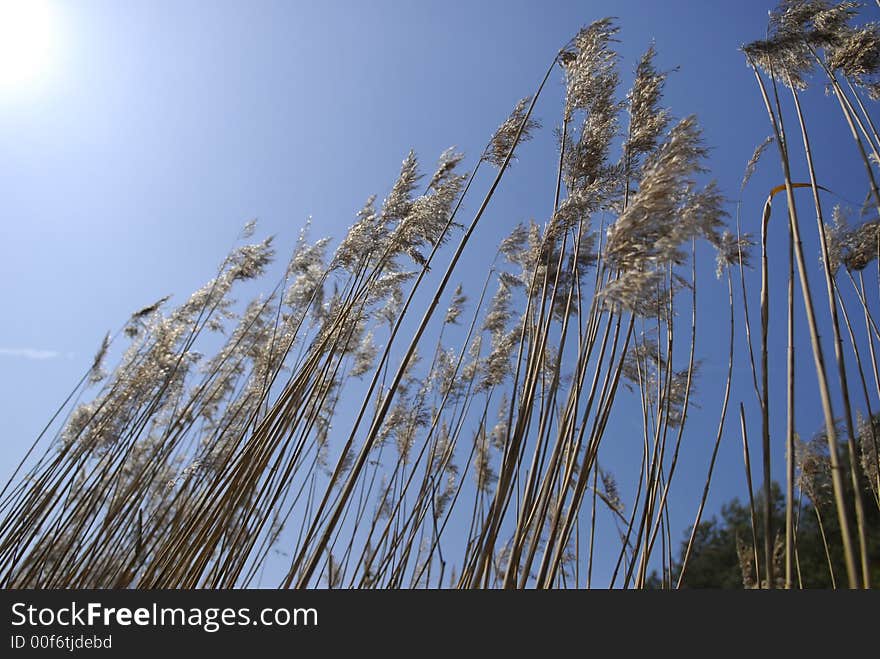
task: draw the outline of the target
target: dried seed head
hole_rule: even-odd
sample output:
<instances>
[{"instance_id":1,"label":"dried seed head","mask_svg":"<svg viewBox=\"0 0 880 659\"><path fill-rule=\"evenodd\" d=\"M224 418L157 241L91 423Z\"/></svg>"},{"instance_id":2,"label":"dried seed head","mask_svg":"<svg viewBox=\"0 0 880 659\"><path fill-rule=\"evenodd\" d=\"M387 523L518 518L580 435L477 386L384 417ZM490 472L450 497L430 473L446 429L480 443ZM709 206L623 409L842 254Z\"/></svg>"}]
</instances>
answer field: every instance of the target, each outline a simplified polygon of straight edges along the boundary
<instances>
[{"instance_id":1,"label":"dried seed head","mask_svg":"<svg viewBox=\"0 0 880 659\"><path fill-rule=\"evenodd\" d=\"M860 453L860 464L875 498L880 502L880 449L880 429L876 420L871 421L859 414L857 422L857 430Z\"/></svg>"},{"instance_id":2,"label":"dried seed head","mask_svg":"<svg viewBox=\"0 0 880 659\"><path fill-rule=\"evenodd\" d=\"M873 260L877 258L880 247L880 219L870 222L866 222L857 227L850 235L848 243L848 249L844 257L844 263L848 270L855 271L860 271L867 267Z\"/></svg>"},{"instance_id":3,"label":"dried seed head","mask_svg":"<svg viewBox=\"0 0 880 659\"><path fill-rule=\"evenodd\" d=\"M618 513L623 513L625 509L622 502L617 484L612 473L602 470L597 464L598 473L602 484L603 492L603 500L612 510Z\"/></svg>"},{"instance_id":4,"label":"dried seed head","mask_svg":"<svg viewBox=\"0 0 880 659\"><path fill-rule=\"evenodd\" d=\"M400 174L391 191L383 203L382 214L384 221L402 220L408 215L412 205L412 195L421 176L418 171L418 163L415 153L411 150L402 163Z\"/></svg>"},{"instance_id":5,"label":"dried seed head","mask_svg":"<svg viewBox=\"0 0 880 659\"><path fill-rule=\"evenodd\" d=\"M823 434L806 443L796 437L795 450L795 461L798 474L797 479L797 487L808 496L814 506L818 507L828 502L831 489L831 468L828 453L827 442Z\"/></svg>"},{"instance_id":6,"label":"dried seed head","mask_svg":"<svg viewBox=\"0 0 880 659\"><path fill-rule=\"evenodd\" d=\"M746 544L737 533L735 538L738 561L741 570L743 585L744 589L754 589L758 588L754 567L754 552L753 548Z\"/></svg>"},{"instance_id":7,"label":"dried seed head","mask_svg":"<svg viewBox=\"0 0 880 659\"><path fill-rule=\"evenodd\" d=\"M140 320L150 315L159 309L171 296L167 295L152 304L142 308L132 314L130 318L132 320Z\"/></svg>"},{"instance_id":8,"label":"dried seed head","mask_svg":"<svg viewBox=\"0 0 880 659\"><path fill-rule=\"evenodd\" d=\"M368 332L363 336L355 353L355 361L351 371L352 377L359 377L370 371L373 367L378 351L374 341L372 332Z\"/></svg>"},{"instance_id":9,"label":"dried seed head","mask_svg":"<svg viewBox=\"0 0 880 659\"><path fill-rule=\"evenodd\" d=\"M418 265L425 265L425 260L420 251L427 246L433 246L444 243L449 236L449 223L451 212L466 177L447 174L446 180L428 194L420 196L413 200L405 217L399 222L390 236L390 248L392 254L407 253Z\"/></svg>"},{"instance_id":10,"label":"dried seed head","mask_svg":"<svg viewBox=\"0 0 880 659\"><path fill-rule=\"evenodd\" d=\"M504 392L498 406L497 421L490 434L490 440L493 446L497 449L503 451L507 443L508 431L509 405L509 399L506 391Z\"/></svg>"},{"instance_id":11,"label":"dried seed head","mask_svg":"<svg viewBox=\"0 0 880 659\"><path fill-rule=\"evenodd\" d=\"M443 184L448 182L457 165L463 160L464 154L455 152L455 147L451 147L442 153L438 162L437 168L429 183L428 189L439 190Z\"/></svg>"},{"instance_id":12,"label":"dried seed head","mask_svg":"<svg viewBox=\"0 0 880 659\"><path fill-rule=\"evenodd\" d=\"M368 198L363 207L357 214L358 220L350 228L338 247L332 261L332 267L345 269L352 274L362 265L367 264L374 255L381 252L382 247L386 244L387 231L375 208L376 195L372 195Z\"/></svg>"},{"instance_id":13,"label":"dried seed head","mask_svg":"<svg viewBox=\"0 0 880 659\"><path fill-rule=\"evenodd\" d=\"M511 359L513 350L519 342L520 336L520 328L516 327L503 334L493 335L491 350L488 356L485 360L482 379L478 388L480 391L489 390L503 382L511 370Z\"/></svg>"},{"instance_id":14,"label":"dried seed head","mask_svg":"<svg viewBox=\"0 0 880 659\"><path fill-rule=\"evenodd\" d=\"M509 154L511 154L508 165L515 160L515 154L511 153L517 145L531 139L533 131L541 127L541 123L530 117L526 119L529 106L531 102L531 97L525 97L518 102L510 115L497 129L490 142L483 157L487 161L499 168L503 165Z\"/></svg>"},{"instance_id":15,"label":"dried seed head","mask_svg":"<svg viewBox=\"0 0 880 659\"><path fill-rule=\"evenodd\" d=\"M257 224L257 219L252 219L245 224L241 232L240 237L242 239L249 239L254 235Z\"/></svg>"},{"instance_id":16,"label":"dried seed head","mask_svg":"<svg viewBox=\"0 0 880 659\"><path fill-rule=\"evenodd\" d=\"M499 252L507 258L511 263L519 263L528 243L528 229L523 223L519 223L508 236L504 238L499 246Z\"/></svg>"},{"instance_id":17,"label":"dried seed head","mask_svg":"<svg viewBox=\"0 0 880 659\"><path fill-rule=\"evenodd\" d=\"M768 136L761 144L757 146L752 156L747 164L741 185L741 191L743 191L755 172L760 159L766 149L775 139L773 136Z\"/></svg>"},{"instance_id":18,"label":"dried seed head","mask_svg":"<svg viewBox=\"0 0 880 659\"><path fill-rule=\"evenodd\" d=\"M626 209L608 229L605 256L609 263L625 271L644 268L648 264L658 264L681 261L680 245L699 235L711 235L720 223L720 217L723 213L720 208L721 196L712 185L700 193L691 193L692 177L701 170L700 162L706 153L695 117L688 117L677 124L670 132L666 140L646 162L639 188Z\"/></svg>"},{"instance_id":19,"label":"dried seed head","mask_svg":"<svg viewBox=\"0 0 880 659\"><path fill-rule=\"evenodd\" d=\"M827 64L833 70L840 70L848 77L861 80L867 76L875 76L880 68L880 25L872 22L859 28L847 31L835 44L827 49Z\"/></svg>"},{"instance_id":20,"label":"dried seed head","mask_svg":"<svg viewBox=\"0 0 880 659\"><path fill-rule=\"evenodd\" d=\"M450 397L457 400L460 392L459 384L457 378L459 363L458 355L452 348L444 350L439 350L436 357L434 365L429 375L429 379L432 387L438 392L441 397Z\"/></svg>"},{"instance_id":21,"label":"dried seed head","mask_svg":"<svg viewBox=\"0 0 880 659\"><path fill-rule=\"evenodd\" d=\"M329 238L323 238L312 244L308 244L308 225L301 232L295 248L287 267L286 277L294 279L285 293L283 300L294 312L295 317L301 317L310 309L314 319L319 321L325 317L324 303L325 299L324 284L329 267L325 264Z\"/></svg>"},{"instance_id":22,"label":"dried seed head","mask_svg":"<svg viewBox=\"0 0 880 659\"><path fill-rule=\"evenodd\" d=\"M614 42L619 29L611 18L603 18L580 30L571 43L572 47L563 51L559 58L566 74L566 116L570 117L576 110L588 110L596 99L607 93L608 88L616 87L617 80L616 65L618 57L610 45Z\"/></svg>"},{"instance_id":23,"label":"dried seed head","mask_svg":"<svg viewBox=\"0 0 880 659\"><path fill-rule=\"evenodd\" d=\"M497 477L491 463L491 457L489 445L485 432L485 428L481 427L474 439L475 445L473 462L475 482L478 490L484 494L488 494L492 486L496 481Z\"/></svg>"},{"instance_id":24,"label":"dried seed head","mask_svg":"<svg viewBox=\"0 0 880 659\"><path fill-rule=\"evenodd\" d=\"M607 284L598 294L605 308L618 312L622 310L629 311L640 317L653 318L662 318L666 315L664 309L668 302L668 290L666 284L666 273L661 270L630 270L622 273L618 277Z\"/></svg>"},{"instance_id":25,"label":"dried seed head","mask_svg":"<svg viewBox=\"0 0 880 659\"><path fill-rule=\"evenodd\" d=\"M824 48L829 52L841 46L853 30L847 26L850 20L855 14L859 3L851 2L830 3L825 0L785 0L770 15L769 35L768 39L747 45L743 49L752 64L760 67L768 74L786 84L798 89L806 88L806 80L815 65L814 51ZM854 50L850 50L850 60L857 60L858 56Z\"/></svg>"},{"instance_id":26,"label":"dried seed head","mask_svg":"<svg viewBox=\"0 0 880 659\"><path fill-rule=\"evenodd\" d=\"M750 263L750 249L754 246L754 242L750 238L749 234L745 234L738 237L728 231L724 231L721 235L716 248L716 277L720 278L725 268L742 264L743 267L748 267Z\"/></svg>"},{"instance_id":27,"label":"dried seed head","mask_svg":"<svg viewBox=\"0 0 880 659\"><path fill-rule=\"evenodd\" d=\"M880 220L865 222L855 227L848 226L848 214L838 204L834 209L832 215L832 224L823 226L830 270L835 274L842 264L848 271L861 271L877 258L880 247Z\"/></svg>"},{"instance_id":28,"label":"dried seed head","mask_svg":"<svg viewBox=\"0 0 880 659\"><path fill-rule=\"evenodd\" d=\"M769 39L755 41L743 47L743 51L746 55L749 65L763 70L766 74L788 86L800 90L805 89L807 85L806 80L814 68L814 63L809 49L800 35L795 33L780 33Z\"/></svg>"},{"instance_id":29,"label":"dried seed head","mask_svg":"<svg viewBox=\"0 0 880 659\"><path fill-rule=\"evenodd\" d=\"M275 252L272 246L273 239L271 235L260 243L242 246L233 251L229 258L229 273L232 281L239 281L248 280L260 277L273 259Z\"/></svg>"},{"instance_id":30,"label":"dried seed head","mask_svg":"<svg viewBox=\"0 0 880 659\"><path fill-rule=\"evenodd\" d=\"M462 285L459 283L453 294L451 302L444 319L444 324L457 324L459 318L462 312L464 304L467 302L467 297L463 292Z\"/></svg>"},{"instance_id":31,"label":"dried seed head","mask_svg":"<svg viewBox=\"0 0 880 659\"><path fill-rule=\"evenodd\" d=\"M832 210L832 225L825 224L823 228L829 267L832 274L836 273L843 262L849 240L850 232L847 215L838 203Z\"/></svg>"},{"instance_id":32,"label":"dried seed head","mask_svg":"<svg viewBox=\"0 0 880 659\"><path fill-rule=\"evenodd\" d=\"M571 49L563 51L559 57L566 75L565 143L561 145L564 151L564 181L570 192L580 191L595 207L619 182L620 165L609 165L608 160L612 142L618 133L619 115L625 103L615 100L619 77L617 66L618 55L611 47L618 29L610 19L602 19L581 30L571 42ZM579 130L568 125L576 113L584 113L584 118Z\"/></svg>"},{"instance_id":33,"label":"dried seed head","mask_svg":"<svg viewBox=\"0 0 880 659\"><path fill-rule=\"evenodd\" d=\"M109 331L105 336L100 347L95 356L89 374L89 382L94 384L105 378L107 374L103 367L104 360L110 345L111 339L111 335Z\"/></svg>"},{"instance_id":34,"label":"dried seed head","mask_svg":"<svg viewBox=\"0 0 880 659\"><path fill-rule=\"evenodd\" d=\"M512 299L510 288L505 284L503 280L499 280L499 287L492 299L487 313L483 321L482 329L491 333L493 338L503 335L512 316L511 303Z\"/></svg>"},{"instance_id":35,"label":"dried seed head","mask_svg":"<svg viewBox=\"0 0 880 659\"><path fill-rule=\"evenodd\" d=\"M632 158L651 152L656 146L659 138L666 129L669 121L669 111L659 106L668 73L658 71L653 63L656 53L653 43L639 61L633 86L628 96L631 121L628 139L625 146L628 156Z\"/></svg>"}]
</instances>

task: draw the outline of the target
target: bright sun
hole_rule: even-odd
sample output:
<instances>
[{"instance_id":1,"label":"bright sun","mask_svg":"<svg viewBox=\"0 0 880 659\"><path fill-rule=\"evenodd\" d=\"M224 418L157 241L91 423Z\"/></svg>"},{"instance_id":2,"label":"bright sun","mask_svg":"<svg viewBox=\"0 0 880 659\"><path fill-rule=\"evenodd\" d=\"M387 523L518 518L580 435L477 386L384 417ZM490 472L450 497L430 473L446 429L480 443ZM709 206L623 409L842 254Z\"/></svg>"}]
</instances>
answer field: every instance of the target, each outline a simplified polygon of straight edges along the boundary
<instances>
[{"instance_id":1,"label":"bright sun","mask_svg":"<svg viewBox=\"0 0 880 659\"><path fill-rule=\"evenodd\" d=\"M0 91L38 82L49 71L54 43L54 23L50 4L44 0L0 0Z\"/></svg>"}]
</instances>

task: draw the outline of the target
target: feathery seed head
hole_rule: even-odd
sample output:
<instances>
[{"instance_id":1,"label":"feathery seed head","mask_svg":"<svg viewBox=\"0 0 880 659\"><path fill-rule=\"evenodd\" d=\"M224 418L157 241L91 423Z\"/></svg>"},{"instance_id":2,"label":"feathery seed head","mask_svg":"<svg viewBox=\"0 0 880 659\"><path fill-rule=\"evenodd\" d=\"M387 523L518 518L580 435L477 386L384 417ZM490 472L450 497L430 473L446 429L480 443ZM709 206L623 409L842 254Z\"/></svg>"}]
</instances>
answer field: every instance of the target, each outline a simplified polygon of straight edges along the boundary
<instances>
[{"instance_id":1,"label":"feathery seed head","mask_svg":"<svg viewBox=\"0 0 880 659\"><path fill-rule=\"evenodd\" d=\"M459 283L453 294L452 299L446 313L444 320L444 324L457 324L458 319L462 313L463 307L467 300L467 296L463 292L462 285Z\"/></svg>"},{"instance_id":2,"label":"feathery seed head","mask_svg":"<svg viewBox=\"0 0 880 659\"><path fill-rule=\"evenodd\" d=\"M531 97L525 97L518 102L510 115L498 128L492 138L484 154L483 158L498 168L502 167L509 153L513 150L515 146L531 139L533 131L541 127L541 123L530 117L526 119L528 108L531 102ZM512 163L516 154L512 154L508 162L508 166Z\"/></svg>"},{"instance_id":3,"label":"feathery seed head","mask_svg":"<svg viewBox=\"0 0 880 659\"><path fill-rule=\"evenodd\" d=\"M580 30L571 43L572 47L563 51L559 58L565 72L566 80L565 116L570 117L575 110L589 110L595 100L608 92L608 88L616 88L618 76L616 69L618 56L611 47L619 30L612 18L607 17L599 20Z\"/></svg>"},{"instance_id":4,"label":"feathery seed head","mask_svg":"<svg viewBox=\"0 0 880 659\"><path fill-rule=\"evenodd\" d=\"M240 235L240 239L249 239L254 235L257 224L257 219L252 219L245 224Z\"/></svg>"},{"instance_id":5,"label":"feathery seed head","mask_svg":"<svg viewBox=\"0 0 880 659\"><path fill-rule=\"evenodd\" d=\"M355 362L350 373L354 377L359 377L371 371L374 365L378 350L374 342L372 331L363 336L355 353Z\"/></svg>"},{"instance_id":6,"label":"feathery seed head","mask_svg":"<svg viewBox=\"0 0 880 659\"><path fill-rule=\"evenodd\" d=\"M836 273L841 264L850 272L864 270L878 255L880 247L880 220L864 222L855 227L849 227L847 214L837 204L832 211L832 224L823 226L825 235L829 264L832 273Z\"/></svg>"},{"instance_id":7,"label":"feathery seed head","mask_svg":"<svg viewBox=\"0 0 880 659\"><path fill-rule=\"evenodd\" d=\"M89 382L94 384L105 378L107 374L103 367L104 360L110 345L111 339L111 335L109 331L105 336L99 349L94 357L92 365L89 372Z\"/></svg>"},{"instance_id":8,"label":"feathery seed head","mask_svg":"<svg viewBox=\"0 0 880 659\"><path fill-rule=\"evenodd\" d=\"M625 146L628 158L634 158L641 154L650 153L655 148L660 137L667 128L669 121L669 110L659 107L668 73L658 71L653 63L656 53L653 43L640 60L637 66L634 84L628 95L630 116L631 120L628 139Z\"/></svg>"},{"instance_id":9,"label":"feathery seed head","mask_svg":"<svg viewBox=\"0 0 880 659\"><path fill-rule=\"evenodd\" d=\"M773 136L768 136L761 144L757 146L752 156L747 164L741 185L741 191L743 191L755 172L759 161L766 149L775 139Z\"/></svg>"},{"instance_id":10,"label":"feathery seed head","mask_svg":"<svg viewBox=\"0 0 880 659\"><path fill-rule=\"evenodd\" d=\"M748 267L750 263L750 249L755 245L748 234L744 234L738 237L728 231L724 231L721 235L716 248L716 277L720 278L722 273L725 268L737 265L741 263L743 267Z\"/></svg>"},{"instance_id":11,"label":"feathery seed head","mask_svg":"<svg viewBox=\"0 0 880 659\"><path fill-rule=\"evenodd\" d=\"M234 251L230 256L230 276L233 281L246 280L257 278L261 276L274 257L275 252L272 246L273 237L271 236L260 243L242 246Z\"/></svg>"},{"instance_id":12,"label":"feathery seed head","mask_svg":"<svg viewBox=\"0 0 880 659\"><path fill-rule=\"evenodd\" d=\"M412 194L421 176L418 171L418 162L414 151L410 151L402 163L400 174L388 196L384 201L382 211L382 217L385 222L404 219L409 213L412 203Z\"/></svg>"},{"instance_id":13,"label":"feathery seed head","mask_svg":"<svg viewBox=\"0 0 880 659\"><path fill-rule=\"evenodd\" d=\"M428 187L430 189L436 190L440 189L443 184L448 182L453 172L457 166L464 158L464 154L456 152L454 146L449 148L441 154L438 163L437 168L430 181Z\"/></svg>"},{"instance_id":14,"label":"feathery seed head","mask_svg":"<svg viewBox=\"0 0 880 659\"><path fill-rule=\"evenodd\" d=\"M605 256L611 264L623 270L640 269L651 263L681 262L680 245L698 235L713 238L724 214L720 207L722 199L713 183L700 193L692 193L693 176L702 170L700 162L706 153L695 118L691 116L680 121L670 132L663 144L646 161L641 182L628 207L608 229Z\"/></svg>"},{"instance_id":15,"label":"feathery seed head","mask_svg":"<svg viewBox=\"0 0 880 659\"><path fill-rule=\"evenodd\" d=\"M372 255L380 251L387 238L387 230L384 224L380 219L375 208L376 195L372 195L367 200L362 209L357 213L358 219L350 228L338 247L331 263L333 268L342 268L351 273L356 272L359 266L367 263Z\"/></svg>"},{"instance_id":16,"label":"feathery seed head","mask_svg":"<svg viewBox=\"0 0 880 659\"><path fill-rule=\"evenodd\" d=\"M873 260L877 258L880 247L880 220L866 222L857 227L851 234L847 252L844 257L844 263L849 271L863 271Z\"/></svg>"},{"instance_id":17,"label":"feathery seed head","mask_svg":"<svg viewBox=\"0 0 880 659\"><path fill-rule=\"evenodd\" d=\"M828 501L831 490L831 468L828 453L827 441L824 435L818 435L807 443L797 438L795 444L795 460L797 472L797 485L800 490L805 493L814 505L818 507Z\"/></svg>"},{"instance_id":18,"label":"feathery seed head","mask_svg":"<svg viewBox=\"0 0 880 659\"><path fill-rule=\"evenodd\" d=\"M474 476L478 490L487 495L491 490L492 485L496 482L497 476L492 466L490 448L485 433L485 429L481 426L477 434L474 439L475 447L473 462L474 470Z\"/></svg>"},{"instance_id":19,"label":"feathery seed head","mask_svg":"<svg viewBox=\"0 0 880 659\"><path fill-rule=\"evenodd\" d=\"M614 511L620 513L624 513L624 508L616 481L613 475L609 472L603 470L597 466L603 490L603 501Z\"/></svg>"},{"instance_id":20,"label":"feathery seed head","mask_svg":"<svg viewBox=\"0 0 880 659\"><path fill-rule=\"evenodd\" d=\"M847 76L861 82L867 76L873 76L880 72L880 26L876 23L870 23L852 30L848 30L845 35L840 38L837 43L827 49L827 60L829 67L833 70L840 70Z\"/></svg>"}]
</instances>

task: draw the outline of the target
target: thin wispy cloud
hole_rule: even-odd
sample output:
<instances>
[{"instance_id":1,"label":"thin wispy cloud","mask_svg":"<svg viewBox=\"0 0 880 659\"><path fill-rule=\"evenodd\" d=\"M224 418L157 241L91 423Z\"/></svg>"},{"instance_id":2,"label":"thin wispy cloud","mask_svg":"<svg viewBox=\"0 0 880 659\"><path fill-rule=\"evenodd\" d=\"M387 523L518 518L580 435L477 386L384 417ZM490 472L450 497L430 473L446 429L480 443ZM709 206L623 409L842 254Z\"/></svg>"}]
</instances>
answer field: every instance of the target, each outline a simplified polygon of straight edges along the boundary
<instances>
[{"instance_id":1,"label":"thin wispy cloud","mask_svg":"<svg viewBox=\"0 0 880 659\"><path fill-rule=\"evenodd\" d=\"M33 360L44 360L53 359L59 356L58 351L29 348L0 348L0 356L16 357Z\"/></svg>"}]
</instances>

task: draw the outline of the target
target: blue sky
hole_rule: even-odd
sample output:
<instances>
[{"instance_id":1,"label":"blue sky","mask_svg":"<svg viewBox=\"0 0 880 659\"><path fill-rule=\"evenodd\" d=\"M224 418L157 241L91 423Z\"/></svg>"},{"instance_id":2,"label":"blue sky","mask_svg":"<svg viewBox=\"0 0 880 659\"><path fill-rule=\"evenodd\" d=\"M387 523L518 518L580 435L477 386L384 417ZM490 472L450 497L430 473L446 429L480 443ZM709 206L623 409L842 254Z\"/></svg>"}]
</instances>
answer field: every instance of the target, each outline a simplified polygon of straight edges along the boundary
<instances>
[{"instance_id":1,"label":"blue sky","mask_svg":"<svg viewBox=\"0 0 880 659\"><path fill-rule=\"evenodd\" d=\"M88 365L105 332L119 327L132 311L170 292L179 301L209 278L246 220L258 217L262 233L276 233L282 255L311 216L314 236L341 236L369 194L385 195L410 147L423 158L426 170L445 147L456 145L473 160L518 99L532 92L554 54L581 26L609 14L619 18L624 80L651 41L656 41L660 68L681 67L668 81L666 103L678 117L697 113L712 153L710 165L725 194L736 199L745 162L770 130L758 91L737 46L762 36L771 2L637 1L505 2L315 2L51 1L56 43L49 73L39 86L0 89L0 297L4 302L0 333L0 480L5 480L27 446ZM722 389L715 378L725 367L726 289L714 280L703 289L708 308L701 343L705 378L689 439L694 444L683 463L672 503L682 530L692 517L715 431ZM552 128L558 120L562 85L557 76L536 113L545 124L542 135L522 148L507 189L491 207L487 223L502 230L531 217L544 221L552 201ZM816 150L828 158L821 180L844 199L861 202L864 173L833 161L852 163L853 149L831 99L816 91L809 98L817 121ZM731 416L709 509L744 491L737 424ZM754 232L766 190L782 181L775 159L765 160L744 206L744 225ZM458 279L481 271L480 252L494 249L498 233L480 231ZM810 373L805 376L804 434L819 426ZM734 392L733 404L752 395L745 386ZM715 267L703 256L706 272Z\"/></svg>"}]
</instances>

